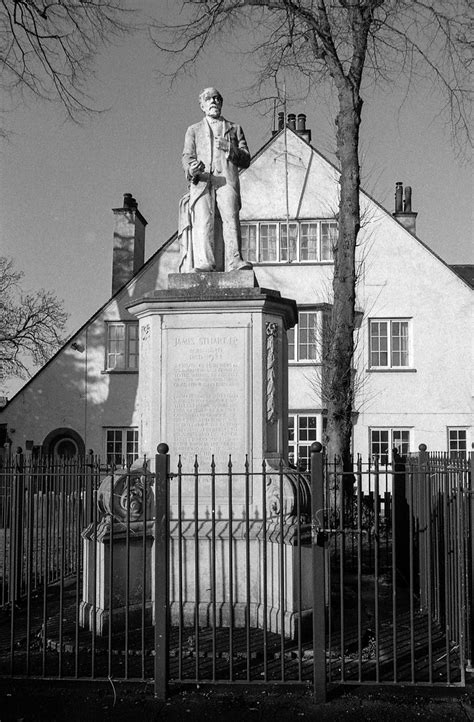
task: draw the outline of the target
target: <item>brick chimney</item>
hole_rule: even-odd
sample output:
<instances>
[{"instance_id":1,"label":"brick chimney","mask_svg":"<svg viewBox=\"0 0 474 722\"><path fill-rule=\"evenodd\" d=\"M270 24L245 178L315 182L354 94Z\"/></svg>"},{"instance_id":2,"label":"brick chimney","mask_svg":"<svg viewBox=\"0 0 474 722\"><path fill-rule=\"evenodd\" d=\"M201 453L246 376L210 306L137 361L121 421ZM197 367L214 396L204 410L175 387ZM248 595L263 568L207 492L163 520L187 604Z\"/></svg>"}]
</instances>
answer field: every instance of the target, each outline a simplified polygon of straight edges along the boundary
<instances>
[{"instance_id":1,"label":"brick chimney","mask_svg":"<svg viewBox=\"0 0 474 722\"><path fill-rule=\"evenodd\" d=\"M145 242L145 229L147 222L138 210L137 202L130 193L124 193L123 207L112 209L115 216L112 279L112 296L131 279L144 264Z\"/></svg>"},{"instance_id":2,"label":"brick chimney","mask_svg":"<svg viewBox=\"0 0 474 722\"><path fill-rule=\"evenodd\" d=\"M397 182L395 192L395 209L393 216L410 232L415 235L416 233L416 220L418 213L412 211L412 189L409 185L403 189L403 182Z\"/></svg>"}]
</instances>

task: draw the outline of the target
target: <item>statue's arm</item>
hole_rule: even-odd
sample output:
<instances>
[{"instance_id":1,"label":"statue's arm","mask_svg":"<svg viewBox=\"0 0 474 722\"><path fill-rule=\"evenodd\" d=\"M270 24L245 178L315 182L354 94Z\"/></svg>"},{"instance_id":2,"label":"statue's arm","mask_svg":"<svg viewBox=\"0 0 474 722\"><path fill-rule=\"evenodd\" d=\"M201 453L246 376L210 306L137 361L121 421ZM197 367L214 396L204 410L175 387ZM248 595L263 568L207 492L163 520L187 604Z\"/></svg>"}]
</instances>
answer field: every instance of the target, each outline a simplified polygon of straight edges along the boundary
<instances>
[{"instance_id":1,"label":"statue's arm","mask_svg":"<svg viewBox=\"0 0 474 722\"><path fill-rule=\"evenodd\" d=\"M250 164L250 154L243 130L239 125L235 125L235 141L231 143L229 153L229 160L240 168L247 168Z\"/></svg>"},{"instance_id":2,"label":"statue's arm","mask_svg":"<svg viewBox=\"0 0 474 722\"><path fill-rule=\"evenodd\" d=\"M184 146L182 156L182 164L187 180L192 180L198 171L198 169L202 171L203 164L199 162L197 156L195 136L195 131L192 126L187 129L185 137Z\"/></svg>"}]
</instances>

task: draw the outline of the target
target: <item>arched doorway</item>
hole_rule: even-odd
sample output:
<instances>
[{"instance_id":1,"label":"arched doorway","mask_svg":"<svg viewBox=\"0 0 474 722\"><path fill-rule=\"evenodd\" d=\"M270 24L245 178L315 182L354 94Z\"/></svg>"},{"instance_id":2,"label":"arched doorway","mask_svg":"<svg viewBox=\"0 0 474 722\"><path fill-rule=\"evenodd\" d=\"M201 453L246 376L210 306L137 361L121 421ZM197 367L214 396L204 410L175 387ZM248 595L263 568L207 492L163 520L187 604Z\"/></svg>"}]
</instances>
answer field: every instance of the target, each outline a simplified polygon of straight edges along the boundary
<instances>
[{"instance_id":1,"label":"arched doorway","mask_svg":"<svg viewBox=\"0 0 474 722\"><path fill-rule=\"evenodd\" d=\"M45 438L42 446L44 455L53 456L66 459L71 459L84 456L85 452L85 447L83 439L74 429L64 428L58 428L49 433Z\"/></svg>"}]
</instances>

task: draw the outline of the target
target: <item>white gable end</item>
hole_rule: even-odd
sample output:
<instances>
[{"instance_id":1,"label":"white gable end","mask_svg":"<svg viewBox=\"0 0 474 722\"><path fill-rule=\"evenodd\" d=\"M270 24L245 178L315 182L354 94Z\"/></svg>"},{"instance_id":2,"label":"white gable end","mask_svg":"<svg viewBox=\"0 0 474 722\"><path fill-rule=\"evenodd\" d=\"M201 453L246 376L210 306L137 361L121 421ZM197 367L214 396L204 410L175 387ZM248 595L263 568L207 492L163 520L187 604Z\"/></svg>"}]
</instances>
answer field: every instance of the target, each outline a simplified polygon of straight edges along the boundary
<instances>
[{"instance_id":1,"label":"white gable end","mask_svg":"<svg viewBox=\"0 0 474 722\"><path fill-rule=\"evenodd\" d=\"M241 220L266 219L285 219L287 214L287 189L288 191L288 213L290 218L331 218L338 212L338 172L310 146L289 129L286 134L287 140L285 148L285 134L281 133L252 163L240 176L242 203Z\"/></svg>"}]
</instances>

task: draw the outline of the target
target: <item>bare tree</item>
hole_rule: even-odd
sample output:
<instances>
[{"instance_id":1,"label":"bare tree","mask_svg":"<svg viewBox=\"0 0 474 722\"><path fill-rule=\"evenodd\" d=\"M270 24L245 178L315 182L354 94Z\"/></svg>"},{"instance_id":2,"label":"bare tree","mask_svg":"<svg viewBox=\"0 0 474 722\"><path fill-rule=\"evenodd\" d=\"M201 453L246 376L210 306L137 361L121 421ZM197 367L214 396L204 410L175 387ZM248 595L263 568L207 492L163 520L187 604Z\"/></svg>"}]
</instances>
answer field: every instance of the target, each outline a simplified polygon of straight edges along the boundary
<instances>
[{"instance_id":1,"label":"bare tree","mask_svg":"<svg viewBox=\"0 0 474 722\"><path fill-rule=\"evenodd\" d=\"M1 76L0 85L5 103L5 97L15 102L30 95L49 101L60 101L70 119L77 120L85 113L92 110L92 102L85 89L85 80L91 72L93 59L100 48L130 30L129 11L124 10L122 0L0 0L0 48Z\"/></svg>"},{"instance_id":2,"label":"bare tree","mask_svg":"<svg viewBox=\"0 0 474 722\"><path fill-rule=\"evenodd\" d=\"M42 366L64 342L62 336L68 316L61 303L53 293L42 290L23 294L19 285L24 273L14 270L13 261L4 257L0 257L0 364L4 378L15 376L26 379L29 375L29 365Z\"/></svg>"},{"instance_id":3,"label":"bare tree","mask_svg":"<svg viewBox=\"0 0 474 722\"><path fill-rule=\"evenodd\" d=\"M327 440L329 453L337 458L344 468L350 468L350 456L354 394L353 383L356 265L356 249L361 222L359 197L360 181L359 136L363 98L380 85L385 88L392 80L410 86L422 74L431 78L441 93L443 108L448 111L456 140L462 146L469 134L467 106L469 44L466 34L469 17L468 0L361 0L186 0L180 7L180 24L158 24L154 38L157 47L171 54L173 78L192 66L211 42L229 35L249 54L258 73L254 89L259 97L278 96L284 77L292 77L292 87L298 82L310 93L322 83L329 82L337 100L335 123L335 150L340 168L340 197L338 213L338 240L334 255L334 265L331 337L325 385L328 410Z\"/></svg>"}]
</instances>

